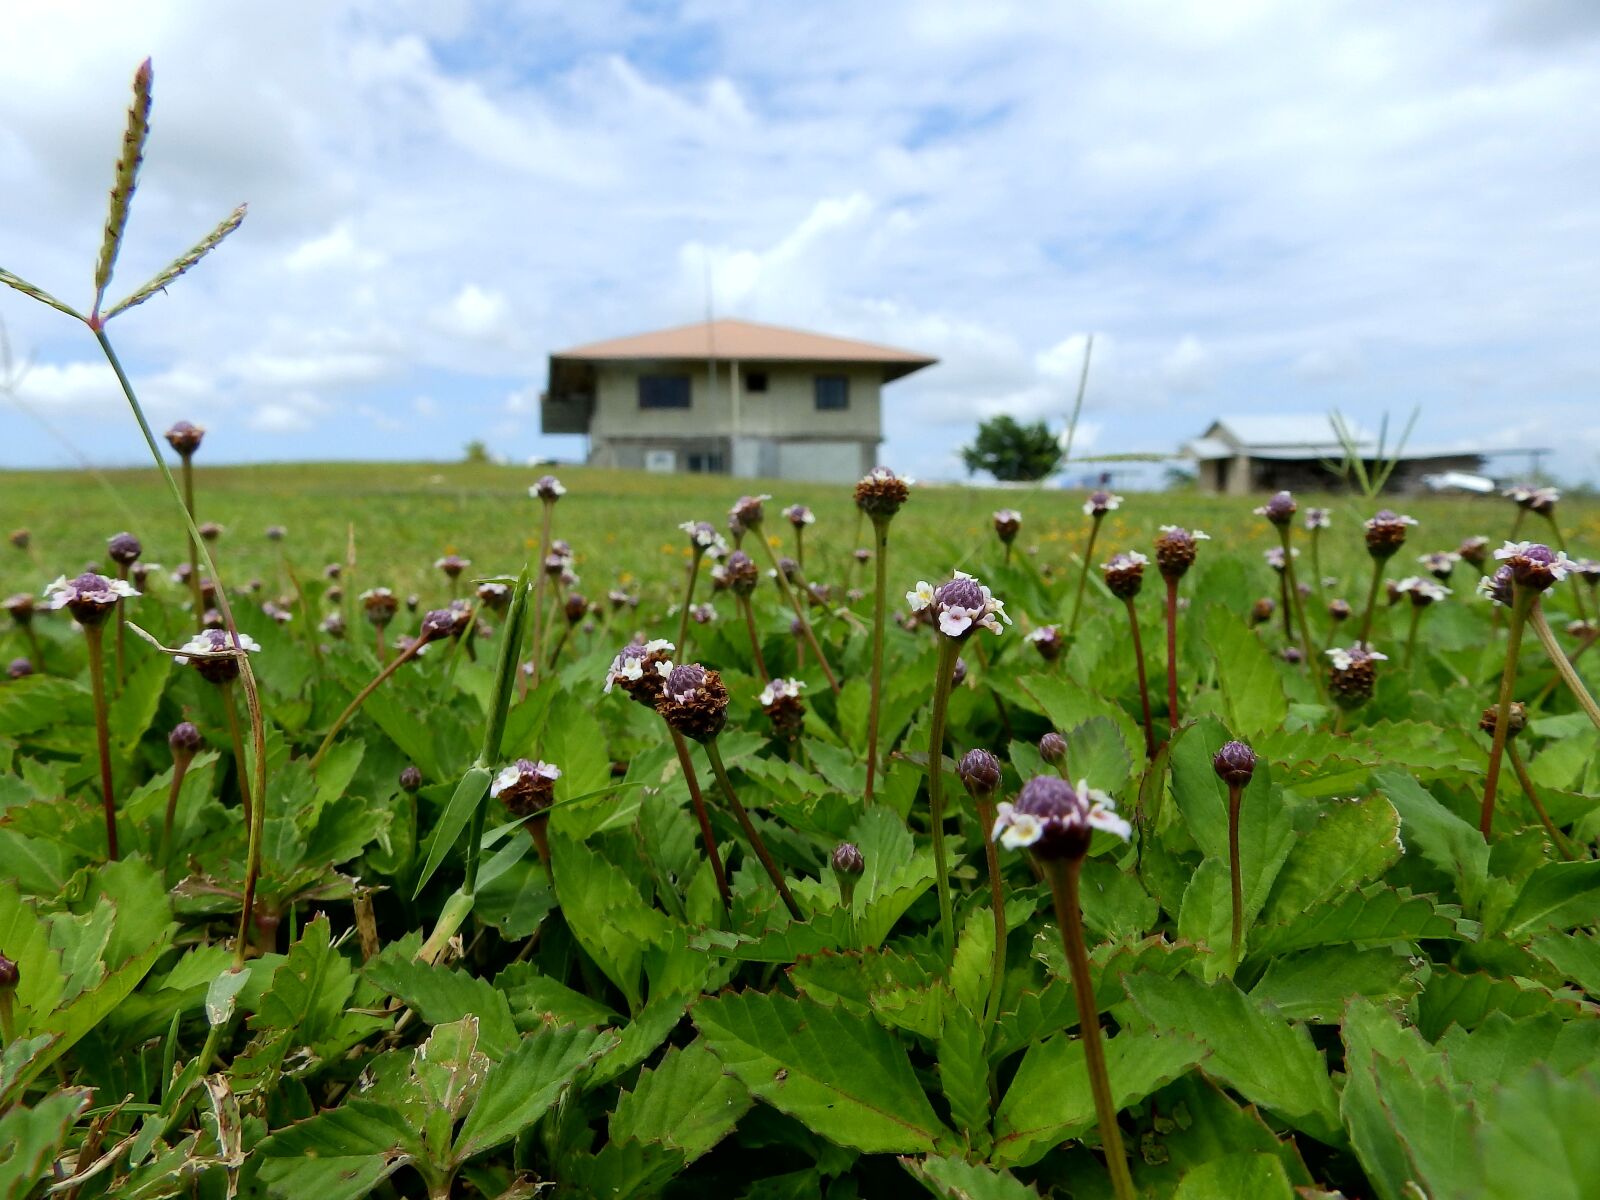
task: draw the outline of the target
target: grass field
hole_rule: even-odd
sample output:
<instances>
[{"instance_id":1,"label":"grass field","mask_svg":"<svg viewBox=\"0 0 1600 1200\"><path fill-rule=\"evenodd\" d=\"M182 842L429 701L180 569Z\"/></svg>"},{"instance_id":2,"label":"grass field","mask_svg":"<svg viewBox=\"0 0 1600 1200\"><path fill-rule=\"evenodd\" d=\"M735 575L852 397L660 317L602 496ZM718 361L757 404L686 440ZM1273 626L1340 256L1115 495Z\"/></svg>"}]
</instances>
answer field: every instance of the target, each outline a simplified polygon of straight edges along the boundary
<instances>
[{"instance_id":1,"label":"grass field","mask_svg":"<svg viewBox=\"0 0 1600 1200\"><path fill-rule=\"evenodd\" d=\"M263 536L267 525L283 525L290 531L284 546L302 575L345 557L353 529L360 587L383 583L405 593L442 594L446 583L431 564L448 551L472 559L471 573L514 573L537 546L537 505L526 495L536 469L487 465L309 463L196 470L197 519L225 526L215 554L229 586L274 577L280 549ZM619 585L675 601L688 551L678 523L706 519L721 528L729 505L745 492L771 492L767 532L792 553L792 536L776 510L790 503L807 503L818 516L806 535L809 578L847 586L851 550L870 543L870 529L860 526L847 486L565 468L558 471L571 495L558 509L557 534L573 543L584 592L594 598ZM162 481L152 468L105 472L11 472L0 474L0 511L7 528L28 528L34 557L7 551L0 559L0 589L31 590L90 561L104 561L104 539L125 528L142 538L146 559L174 567L184 556L182 536ZM1024 513L1017 546L1045 571L1075 565L1087 528L1078 490L920 487L895 526L895 572L908 586L963 561L983 567L1001 555L989 523L993 510L1009 506ZM1122 549L1148 549L1161 523L1204 529L1233 549L1264 550L1276 543L1269 526L1251 513L1256 500L1179 493L1132 493L1102 528L1096 559ZM1509 530L1514 510L1501 498L1420 498L1386 501L1419 518L1407 551L1449 550L1473 533L1498 539ZM1300 496L1302 506L1325 504L1335 511L1325 538L1326 572L1366 566L1357 530L1372 506L1359 497ZM1562 506L1574 554L1600 547L1600 508ZM1275 577L1261 565L1262 594L1270 594ZM1412 573L1410 552L1389 573Z\"/></svg>"}]
</instances>

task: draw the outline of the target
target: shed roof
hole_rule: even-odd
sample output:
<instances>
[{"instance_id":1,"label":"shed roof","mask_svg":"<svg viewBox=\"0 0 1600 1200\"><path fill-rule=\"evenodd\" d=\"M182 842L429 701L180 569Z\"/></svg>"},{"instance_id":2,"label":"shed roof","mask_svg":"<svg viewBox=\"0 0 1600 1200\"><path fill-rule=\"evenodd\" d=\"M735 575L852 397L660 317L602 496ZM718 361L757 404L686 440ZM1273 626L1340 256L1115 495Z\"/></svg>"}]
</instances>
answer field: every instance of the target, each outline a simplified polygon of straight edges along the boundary
<instances>
[{"instance_id":1,"label":"shed roof","mask_svg":"<svg viewBox=\"0 0 1600 1200\"><path fill-rule=\"evenodd\" d=\"M726 318L596 342L552 353L551 360L599 361L658 360L861 363L883 364L887 379L895 379L938 361L933 357L898 348L732 318Z\"/></svg>"}]
</instances>

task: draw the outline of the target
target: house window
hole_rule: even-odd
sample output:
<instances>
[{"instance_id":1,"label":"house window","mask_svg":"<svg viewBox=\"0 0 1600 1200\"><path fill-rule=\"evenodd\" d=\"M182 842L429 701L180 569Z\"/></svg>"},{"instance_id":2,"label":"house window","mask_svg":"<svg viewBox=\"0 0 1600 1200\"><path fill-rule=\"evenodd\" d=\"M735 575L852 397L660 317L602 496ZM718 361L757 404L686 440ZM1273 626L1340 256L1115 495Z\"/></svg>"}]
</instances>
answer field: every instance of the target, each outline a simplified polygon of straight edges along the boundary
<instances>
[{"instance_id":1,"label":"house window","mask_svg":"<svg viewBox=\"0 0 1600 1200\"><path fill-rule=\"evenodd\" d=\"M849 396L848 377L840 375L818 375L815 380L815 408L820 411L846 410L849 405Z\"/></svg>"},{"instance_id":2,"label":"house window","mask_svg":"<svg viewBox=\"0 0 1600 1200\"><path fill-rule=\"evenodd\" d=\"M723 458L720 452L692 452L686 455L687 470L692 473L724 473Z\"/></svg>"},{"instance_id":3,"label":"house window","mask_svg":"<svg viewBox=\"0 0 1600 1200\"><path fill-rule=\"evenodd\" d=\"M767 371L750 371L744 376L745 390L752 394L766 394L769 389L769 377Z\"/></svg>"},{"instance_id":4,"label":"house window","mask_svg":"<svg viewBox=\"0 0 1600 1200\"><path fill-rule=\"evenodd\" d=\"M640 409L686 409L690 407L690 381L688 375L641 375L638 379L638 404Z\"/></svg>"}]
</instances>

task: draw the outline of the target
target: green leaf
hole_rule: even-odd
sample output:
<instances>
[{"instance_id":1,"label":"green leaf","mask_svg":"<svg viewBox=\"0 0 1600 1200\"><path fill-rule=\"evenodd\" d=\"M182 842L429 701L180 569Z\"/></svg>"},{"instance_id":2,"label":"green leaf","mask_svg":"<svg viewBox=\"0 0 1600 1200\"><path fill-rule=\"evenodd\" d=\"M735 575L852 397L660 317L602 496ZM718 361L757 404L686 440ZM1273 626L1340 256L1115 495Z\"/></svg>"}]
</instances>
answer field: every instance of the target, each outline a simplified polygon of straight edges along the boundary
<instances>
[{"instance_id":1,"label":"green leaf","mask_svg":"<svg viewBox=\"0 0 1600 1200\"><path fill-rule=\"evenodd\" d=\"M465 772L458 783L434 832L426 861L413 890L413 900L419 895L447 854L455 847L478 805L484 803L493 773L486 767L474 765Z\"/></svg>"},{"instance_id":2,"label":"green leaf","mask_svg":"<svg viewBox=\"0 0 1600 1200\"><path fill-rule=\"evenodd\" d=\"M849 832L849 839L861 850L866 870L858 882L853 904L858 942L863 947L880 947L897 921L925 890L933 884L934 868L930 849L917 847L909 830L896 814L882 805L864 810Z\"/></svg>"},{"instance_id":3,"label":"green leaf","mask_svg":"<svg viewBox=\"0 0 1600 1200\"><path fill-rule=\"evenodd\" d=\"M1222 605L1212 604L1204 612L1205 642L1214 657L1224 705L1231 726L1240 737L1249 738L1281 728L1287 715L1288 707L1278 667L1262 640L1247 627L1240 613Z\"/></svg>"},{"instance_id":4,"label":"green leaf","mask_svg":"<svg viewBox=\"0 0 1600 1200\"><path fill-rule=\"evenodd\" d=\"M1547 1068L1535 1066L1504 1079L1484 1108L1483 1119L1478 1128L1478 1157L1481 1173L1474 1182L1480 1191L1459 1194L1511 1198L1536 1197L1540 1200L1582 1200L1594 1194L1596 1180L1600 1178L1600 1138L1595 1137L1595 1115L1600 1112L1600 1077L1592 1069L1576 1077L1563 1078Z\"/></svg>"},{"instance_id":5,"label":"green leaf","mask_svg":"<svg viewBox=\"0 0 1600 1200\"><path fill-rule=\"evenodd\" d=\"M74 1123L91 1102L93 1091L87 1088L72 1088L53 1092L36 1103L12 1107L0 1117L0 1177L0 1196L21 1198L32 1195L41 1182L49 1178L51 1166L63 1148Z\"/></svg>"},{"instance_id":6,"label":"green leaf","mask_svg":"<svg viewBox=\"0 0 1600 1200\"><path fill-rule=\"evenodd\" d=\"M39 673L18 679L9 681L4 689L0 689L0 736L14 737L58 725L93 725L92 699L87 689L73 681Z\"/></svg>"},{"instance_id":7,"label":"green leaf","mask_svg":"<svg viewBox=\"0 0 1600 1200\"><path fill-rule=\"evenodd\" d=\"M471 1014L480 1021L480 1041L486 1053L497 1059L517 1045L518 1035L506 996L486 980L455 969L415 961L411 956L415 949L404 943L393 943L364 968L373 983L411 1008L428 1024L436 1025L456 1021Z\"/></svg>"},{"instance_id":8,"label":"green leaf","mask_svg":"<svg viewBox=\"0 0 1600 1200\"><path fill-rule=\"evenodd\" d=\"M612 1009L539 972L532 963L518 962L507 967L493 981L494 989L504 995L519 1029L526 1032L550 1022L566 1025L598 1027L615 1023L618 1017Z\"/></svg>"},{"instance_id":9,"label":"green leaf","mask_svg":"<svg viewBox=\"0 0 1600 1200\"><path fill-rule=\"evenodd\" d=\"M1550 929L1564 930L1579 925L1592 925L1600 914L1600 860L1552 862L1539 867L1525 882L1507 919L1506 932L1515 938Z\"/></svg>"},{"instance_id":10,"label":"green leaf","mask_svg":"<svg viewBox=\"0 0 1600 1200\"><path fill-rule=\"evenodd\" d=\"M1080 1137L1095 1126L1096 1114L1082 1039L1059 1035L1030 1047L997 1110L994 1121L995 1145L992 1161L1005 1166L1029 1166L1066 1139ZM1183 1075L1206 1056L1206 1048L1186 1033L1153 1033L1126 1031L1105 1041L1105 1056L1113 1100L1119 1111Z\"/></svg>"},{"instance_id":11,"label":"green leaf","mask_svg":"<svg viewBox=\"0 0 1600 1200\"><path fill-rule=\"evenodd\" d=\"M1338 1022L1350 997L1358 995L1372 999L1389 998L1408 999L1418 991L1417 968L1409 956L1385 947L1364 950L1345 945L1321 947L1273 959L1249 995L1255 1003L1268 1005L1286 1017L1329 1024Z\"/></svg>"},{"instance_id":12,"label":"green leaf","mask_svg":"<svg viewBox=\"0 0 1600 1200\"><path fill-rule=\"evenodd\" d=\"M1546 934L1535 938L1530 945L1532 951L1551 965L1566 979L1577 985L1593 999L1600 998L1600 938L1591 933L1576 932L1571 934Z\"/></svg>"},{"instance_id":13,"label":"green leaf","mask_svg":"<svg viewBox=\"0 0 1600 1200\"><path fill-rule=\"evenodd\" d=\"M691 1015L713 1051L753 1094L837 1144L868 1152L926 1153L949 1138L918 1083L903 1044L878 1026L808 1000L745 991L700 1000Z\"/></svg>"},{"instance_id":14,"label":"green leaf","mask_svg":"<svg viewBox=\"0 0 1600 1200\"><path fill-rule=\"evenodd\" d=\"M987 1158L991 1141L989 1122L988 1066L985 1051L985 1035L979 1017L968 1012L957 1011L946 1021L936 1045L940 1085L950 1112L951 1123L978 1156Z\"/></svg>"},{"instance_id":15,"label":"green leaf","mask_svg":"<svg viewBox=\"0 0 1600 1200\"><path fill-rule=\"evenodd\" d=\"M1472 940L1478 936L1478 924L1461 919L1457 907L1438 904L1433 896L1418 896L1377 883L1348 894L1334 902L1291 919L1283 924L1257 927L1252 937L1252 951L1259 955L1309 948L1314 946L1351 943L1379 943L1425 939Z\"/></svg>"},{"instance_id":16,"label":"green leaf","mask_svg":"<svg viewBox=\"0 0 1600 1200\"><path fill-rule=\"evenodd\" d=\"M581 1070L617 1044L615 1033L549 1025L523 1039L512 1053L491 1069L465 1122L457 1135L453 1153L458 1163L512 1139L546 1113Z\"/></svg>"},{"instance_id":17,"label":"green leaf","mask_svg":"<svg viewBox=\"0 0 1600 1200\"><path fill-rule=\"evenodd\" d=\"M1133 755L1118 725L1107 716L1095 716L1062 733L1068 745L1067 762L1074 780L1085 779L1092 786L1119 797L1124 793L1132 769Z\"/></svg>"},{"instance_id":18,"label":"green leaf","mask_svg":"<svg viewBox=\"0 0 1600 1200\"><path fill-rule=\"evenodd\" d=\"M1575 1017L1583 1011L1581 1005L1573 999L1558 998L1543 988L1495 976L1485 972L1463 972L1435 963L1415 1004L1416 1022L1423 1036L1431 1040L1437 1039L1453 1024L1474 1030L1491 1015L1498 1012L1514 1018L1555 1010Z\"/></svg>"},{"instance_id":19,"label":"green leaf","mask_svg":"<svg viewBox=\"0 0 1600 1200\"><path fill-rule=\"evenodd\" d=\"M1229 1084L1250 1100L1272 1110L1294 1126L1326 1142L1337 1138L1337 1101L1325 1061L1306 1030L1257 1007L1227 979L1207 986L1187 976L1171 978L1145 974L1126 977L1123 982L1131 1002L1156 1028L1173 1034L1190 1033L1209 1051L1206 1072Z\"/></svg>"},{"instance_id":20,"label":"green leaf","mask_svg":"<svg viewBox=\"0 0 1600 1200\"><path fill-rule=\"evenodd\" d=\"M1402 854L1399 813L1382 795L1348 801L1333 801L1323 806L1314 825L1299 834L1275 882L1260 921L1265 925L1286 924L1305 914L1318 911L1329 902L1382 875Z\"/></svg>"},{"instance_id":21,"label":"green leaf","mask_svg":"<svg viewBox=\"0 0 1600 1200\"><path fill-rule=\"evenodd\" d=\"M627 1000L631 1011L636 1011L642 1003L641 976L646 948L667 942L674 925L666 915L646 904L633 880L622 869L584 843L561 834L552 826L549 835L553 873L562 911L578 943Z\"/></svg>"},{"instance_id":22,"label":"green leaf","mask_svg":"<svg viewBox=\"0 0 1600 1200\"><path fill-rule=\"evenodd\" d=\"M684 1049L670 1048L655 1069L642 1071L634 1088L621 1094L608 1121L612 1141L634 1140L643 1143L665 1146L681 1153L680 1169L707 1153L729 1134L752 1105L748 1090L736 1078L724 1073L722 1065L703 1040L697 1040Z\"/></svg>"},{"instance_id":23,"label":"green leaf","mask_svg":"<svg viewBox=\"0 0 1600 1200\"><path fill-rule=\"evenodd\" d=\"M1295 1193L1280 1161L1275 1155L1258 1153L1237 1153L1223 1156L1193 1169L1185 1175L1173 1196L1173 1200L1238 1200L1242 1197L1249 1197L1253 1200L1295 1200Z\"/></svg>"},{"instance_id":24,"label":"green leaf","mask_svg":"<svg viewBox=\"0 0 1600 1200\"><path fill-rule=\"evenodd\" d=\"M1489 868L1489 848L1478 830L1446 808L1411 777L1396 771L1379 771L1373 777L1374 784L1391 802L1400 814L1406 845L1415 847L1424 859L1451 877L1464 906L1475 915L1487 884Z\"/></svg>"},{"instance_id":25,"label":"green leaf","mask_svg":"<svg viewBox=\"0 0 1600 1200\"><path fill-rule=\"evenodd\" d=\"M946 1200L1038 1200L1038 1190L1015 1179L1008 1172L973 1163L951 1156L929 1156L921 1159L903 1157L900 1161L907 1171L933 1194Z\"/></svg>"},{"instance_id":26,"label":"green leaf","mask_svg":"<svg viewBox=\"0 0 1600 1200\"><path fill-rule=\"evenodd\" d=\"M314 1197L318 1200L355 1200L368 1194L377 1184L422 1154L415 1131L406 1118L392 1108L355 1098L273 1134L258 1146L261 1164L259 1174L272 1196L293 1200Z\"/></svg>"}]
</instances>

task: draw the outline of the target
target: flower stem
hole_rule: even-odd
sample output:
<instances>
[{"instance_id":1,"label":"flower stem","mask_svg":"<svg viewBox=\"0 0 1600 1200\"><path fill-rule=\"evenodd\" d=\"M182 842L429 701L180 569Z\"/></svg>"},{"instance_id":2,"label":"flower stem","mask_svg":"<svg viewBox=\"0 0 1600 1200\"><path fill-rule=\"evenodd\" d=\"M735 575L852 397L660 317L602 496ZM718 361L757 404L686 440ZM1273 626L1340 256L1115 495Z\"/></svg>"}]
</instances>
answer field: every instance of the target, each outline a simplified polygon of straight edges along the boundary
<instances>
[{"instance_id":1,"label":"flower stem","mask_svg":"<svg viewBox=\"0 0 1600 1200\"><path fill-rule=\"evenodd\" d=\"M197 623L203 620L205 606L198 557L198 544L200 540L192 529L188 536L188 558L190 569L189 581L193 600L193 609ZM183 483L183 503L189 518L189 523L193 527L195 510L192 454L181 454L181 467ZM213 577L213 584L220 587Z\"/></svg>"},{"instance_id":2,"label":"flower stem","mask_svg":"<svg viewBox=\"0 0 1600 1200\"><path fill-rule=\"evenodd\" d=\"M1547 511L1542 514L1551 527L1552 535L1557 547L1565 555L1567 551L1567 544L1553 511ZM1581 587L1574 586L1571 591L1578 620L1588 621L1587 608L1584 601Z\"/></svg>"},{"instance_id":3,"label":"flower stem","mask_svg":"<svg viewBox=\"0 0 1600 1200\"><path fill-rule=\"evenodd\" d=\"M1309 530L1310 548L1310 559L1314 574L1314 586L1319 600L1324 594L1324 577L1320 562L1320 527L1316 527Z\"/></svg>"},{"instance_id":4,"label":"flower stem","mask_svg":"<svg viewBox=\"0 0 1600 1200\"><path fill-rule=\"evenodd\" d=\"M261 850L264 827L265 793L257 793L258 802L253 802L251 789L247 781L242 741L233 703L232 688L230 684L222 689L222 701L226 710L248 830L246 871L239 929L235 940L234 959L236 966L242 966L249 943L249 932L261 868ZM262 776L262 769L258 763L257 772L258 783Z\"/></svg>"},{"instance_id":5,"label":"flower stem","mask_svg":"<svg viewBox=\"0 0 1600 1200\"><path fill-rule=\"evenodd\" d=\"M1106 1065L1097 1005L1094 997L1079 905L1079 878L1082 858L1049 860L1046 864L1056 916L1071 974L1087 1068L1094 1098L1101 1141L1117 1200L1137 1200L1122 1141Z\"/></svg>"},{"instance_id":6,"label":"flower stem","mask_svg":"<svg viewBox=\"0 0 1600 1200\"><path fill-rule=\"evenodd\" d=\"M357 712L370 694L405 663L416 656L426 643L419 637L387 663L373 679L354 697L330 728L310 761L311 770L315 771L330 747L336 734Z\"/></svg>"},{"instance_id":7,"label":"flower stem","mask_svg":"<svg viewBox=\"0 0 1600 1200\"><path fill-rule=\"evenodd\" d=\"M1563 682L1563 675L1558 672L1547 681L1529 705L1530 709L1542 708L1544 703L1558 686ZM1578 646L1568 658L1575 671L1577 660L1600 639L1600 630L1593 630L1581 638Z\"/></svg>"},{"instance_id":8,"label":"flower stem","mask_svg":"<svg viewBox=\"0 0 1600 1200\"><path fill-rule=\"evenodd\" d=\"M1236 784L1229 784L1229 833L1230 877L1232 912L1231 951L1233 965L1236 971L1241 960L1244 925L1243 910L1242 871L1240 848L1240 812L1243 788Z\"/></svg>"},{"instance_id":9,"label":"flower stem","mask_svg":"<svg viewBox=\"0 0 1600 1200\"><path fill-rule=\"evenodd\" d=\"M534 607L532 617L532 666L531 679L525 676L522 693L525 697L528 685L537 687L540 678L545 616L544 609L544 600L547 578L545 563L550 553L553 509L553 501L542 501L542 519L539 557L536 567Z\"/></svg>"},{"instance_id":10,"label":"flower stem","mask_svg":"<svg viewBox=\"0 0 1600 1200\"><path fill-rule=\"evenodd\" d=\"M764 684L770 681L770 676L765 663L760 644L760 639L753 615L753 609L748 596L738 595L737 603L743 615L751 645L754 662L759 676Z\"/></svg>"},{"instance_id":11,"label":"flower stem","mask_svg":"<svg viewBox=\"0 0 1600 1200\"><path fill-rule=\"evenodd\" d=\"M1155 746L1146 672L1138 617L1133 597L1127 597L1125 603L1129 620L1131 637L1136 668L1143 721L1147 758L1155 758Z\"/></svg>"},{"instance_id":12,"label":"flower stem","mask_svg":"<svg viewBox=\"0 0 1600 1200\"><path fill-rule=\"evenodd\" d=\"M687 661L687 644L691 606L703 553L696 542L689 570L685 597L680 615L680 620L676 650L679 661Z\"/></svg>"},{"instance_id":13,"label":"flower stem","mask_svg":"<svg viewBox=\"0 0 1600 1200\"><path fill-rule=\"evenodd\" d=\"M687 745L681 734L667 726L686 782L707 855L725 912L731 916L732 910L731 895L725 871L707 809Z\"/></svg>"},{"instance_id":14,"label":"flower stem","mask_svg":"<svg viewBox=\"0 0 1600 1200\"><path fill-rule=\"evenodd\" d=\"M870 807L873 803L878 757L878 745L880 729L880 707L887 583L887 541L890 518L874 518L875 548L875 583L873 617L873 634L869 686L868 739L864 804Z\"/></svg>"},{"instance_id":15,"label":"flower stem","mask_svg":"<svg viewBox=\"0 0 1600 1200\"><path fill-rule=\"evenodd\" d=\"M737 796L725 769L715 737L703 743L714 774L746 837L794 920L803 921L804 915L791 893L779 867Z\"/></svg>"},{"instance_id":16,"label":"flower stem","mask_svg":"<svg viewBox=\"0 0 1600 1200\"><path fill-rule=\"evenodd\" d=\"M1406 670L1410 671L1414 659L1415 647L1422 609L1419 605L1412 604L1407 639L1404 657L1404 666Z\"/></svg>"},{"instance_id":17,"label":"flower stem","mask_svg":"<svg viewBox=\"0 0 1600 1200\"><path fill-rule=\"evenodd\" d=\"M291 586L294 590L301 619L303 634L314 660L320 665L321 661L321 650L318 642L316 626L313 620L309 603L298 576L284 551L281 555L282 563ZM382 631L380 627L378 638L380 657L383 651Z\"/></svg>"},{"instance_id":18,"label":"flower stem","mask_svg":"<svg viewBox=\"0 0 1600 1200\"><path fill-rule=\"evenodd\" d=\"M1292 527L1283 525L1280 530L1281 544L1284 552L1286 593L1289 598L1300 633L1301 647L1307 668L1321 698L1326 701L1326 689L1322 673L1317 670L1309 624L1300 592L1291 544Z\"/></svg>"},{"instance_id":19,"label":"flower stem","mask_svg":"<svg viewBox=\"0 0 1600 1200\"><path fill-rule=\"evenodd\" d=\"M1370 632L1377 598L1381 585L1387 559L1381 558L1373 558L1373 575L1367 598L1358 640L1359 644L1369 644Z\"/></svg>"},{"instance_id":20,"label":"flower stem","mask_svg":"<svg viewBox=\"0 0 1600 1200\"><path fill-rule=\"evenodd\" d=\"M1572 861L1575 856L1567 840L1553 821L1541 800L1514 741L1508 740L1506 751L1517 779L1535 812L1551 839L1558 853L1564 860Z\"/></svg>"},{"instance_id":21,"label":"flower stem","mask_svg":"<svg viewBox=\"0 0 1600 1200\"><path fill-rule=\"evenodd\" d=\"M1508 620L1508 637L1505 665L1503 670L1495 726L1486 776L1485 787L1480 817L1480 832L1487 841L1491 832L1502 759L1508 735L1509 715L1524 625L1534 597L1519 584L1513 584L1513 602Z\"/></svg>"},{"instance_id":22,"label":"flower stem","mask_svg":"<svg viewBox=\"0 0 1600 1200\"><path fill-rule=\"evenodd\" d=\"M252 826L252 798L248 784L247 761L244 750L242 737L233 700L232 684L228 683L220 687L220 697L225 711L241 796L242 810L247 829Z\"/></svg>"},{"instance_id":23,"label":"flower stem","mask_svg":"<svg viewBox=\"0 0 1600 1200\"><path fill-rule=\"evenodd\" d=\"M997 1021L1002 1001L1007 951L1007 930L1004 903L1003 882L996 843L990 835L995 821L995 807L988 799L974 799L984 837L986 865L989 880L994 923L994 945L992 953L990 991L984 1015L986 1024L991 1026Z\"/></svg>"},{"instance_id":24,"label":"flower stem","mask_svg":"<svg viewBox=\"0 0 1600 1200\"><path fill-rule=\"evenodd\" d=\"M1528 616L1536 634L1559 673L1578 703L1598 729L1600 729L1600 707L1588 691L1579 675L1561 648L1543 612L1536 593L1529 608Z\"/></svg>"},{"instance_id":25,"label":"flower stem","mask_svg":"<svg viewBox=\"0 0 1600 1200\"><path fill-rule=\"evenodd\" d=\"M1166 581L1166 604L1165 608L1167 655L1167 691L1169 726L1172 733L1176 733L1179 722L1177 674L1177 642L1176 637L1178 580L1167 576Z\"/></svg>"},{"instance_id":26,"label":"flower stem","mask_svg":"<svg viewBox=\"0 0 1600 1200\"><path fill-rule=\"evenodd\" d=\"M120 695L126 684L125 654L125 618L123 604L119 602L116 607L115 658L115 665L118 695ZM128 577L127 565L118 562L117 567L117 579L125 582Z\"/></svg>"},{"instance_id":27,"label":"flower stem","mask_svg":"<svg viewBox=\"0 0 1600 1200\"><path fill-rule=\"evenodd\" d=\"M1103 517L1098 514L1092 518L1091 531L1085 547L1073 608L1067 631L1067 641L1070 643L1078 626L1088 575L1094 555L1094 549Z\"/></svg>"},{"instance_id":28,"label":"flower stem","mask_svg":"<svg viewBox=\"0 0 1600 1200\"><path fill-rule=\"evenodd\" d=\"M105 693L102 639L103 631L99 625L85 625L84 630L88 652L88 663L95 715L97 746L109 859L114 861L119 858L115 799L110 754L107 702Z\"/></svg>"},{"instance_id":29,"label":"flower stem","mask_svg":"<svg viewBox=\"0 0 1600 1200\"><path fill-rule=\"evenodd\" d=\"M773 570L775 579L780 591L793 609L800 624L802 635L813 651L832 691L837 695L840 691L840 687L816 637L809 620L798 598L790 586L786 576L776 560L771 547L759 529L754 530L756 542L761 546Z\"/></svg>"},{"instance_id":30,"label":"flower stem","mask_svg":"<svg viewBox=\"0 0 1600 1200\"><path fill-rule=\"evenodd\" d=\"M176 808L190 761L189 756L174 759L173 775L166 806L159 852L159 863L164 870L169 863L171 843L173 838Z\"/></svg>"},{"instance_id":31,"label":"flower stem","mask_svg":"<svg viewBox=\"0 0 1600 1200\"><path fill-rule=\"evenodd\" d=\"M946 717L955 660L958 656L959 642L941 635L936 660L936 677L931 716L927 759L930 823L933 845L941 934L946 960L952 960L954 952L954 921L944 841L943 780L943 751Z\"/></svg>"}]
</instances>

